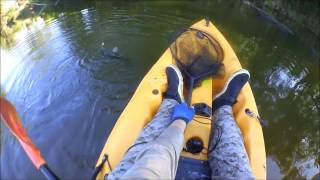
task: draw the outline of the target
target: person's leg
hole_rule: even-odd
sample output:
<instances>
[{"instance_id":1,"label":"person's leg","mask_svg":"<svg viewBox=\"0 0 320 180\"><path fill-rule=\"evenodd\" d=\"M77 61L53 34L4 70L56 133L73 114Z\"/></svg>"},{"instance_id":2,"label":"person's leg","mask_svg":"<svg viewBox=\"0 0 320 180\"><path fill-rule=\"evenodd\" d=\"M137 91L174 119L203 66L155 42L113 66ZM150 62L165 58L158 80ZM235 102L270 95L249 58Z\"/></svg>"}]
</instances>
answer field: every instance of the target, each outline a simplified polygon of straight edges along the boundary
<instances>
[{"instance_id":1,"label":"person's leg","mask_svg":"<svg viewBox=\"0 0 320 180\"><path fill-rule=\"evenodd\" d=\"M212 129L212 135L209 150L209 160L213 179L214 178L222 177L225 178L232 178L249 179L253 179L253 177L249 162L243 142L241 132L237 125L233 116L232 107L228 105L225 105L216 110L214 114L214 121Z\"/></svg>"},{"instance_id":2,"label":"person's leg","mask_svg":"<svg viewBox=\"0 0 320 180\"><path fill-rule=\"evenodd\" d=\"M143 130L138 137L134 144L136 145L132 146L118 165L108 176L108 179L118 179L133 165L138 154L146 145L147 143L152 141L159 136L164 129L168 127L171 122L170 118L172 111L173 107L178 103L176 100L172 99L164 99L158 111L158 112L152 120Z\"/></svg>"},{"instance_id":3,"label":"person's leg","mask_svg":"<svg viewBox=\"0 0 320 180\"><path fill-rule=\"evenodd\" d=\"M249 78L249 72L245 70L241 70L232 75L227 82L225 87L222 92L215 97L212 105L214 114L214 122L212 125L212 130L208 157L212 175L212 179L226 178L233 179L252 179L254 178L252 173L246 151L244 146L242 137L241 132L233 116L232 105L236 102L236 98L238 95L241 89L248 80Z\"/></svg>"},{"instance_id":4,"label":"person's leg","mask_svg":"<svg viewBox=\"0 0 320 180\"><path fill-rule=\"evenodd\" d=\"M187 124L182 120L178 120L180 121L175 121L167 128L162 132L160 136L143 148L138 154L133 167L128 170L122 177L124 179L174 179L175 177L179 159L183 146L184 134L184 130Z\"/></svg>"},{"instance_id":5,"label":"person's leg","mask_svg":"<svg viewBox=\"0 0 320 180\"><path fill-rule=\"evenodd\" d=\"M152 141L158 137L164 129L166 129L172 121L171 120L171 116L173 108L176 105L180 102L184 101L182 92L183 84L182 76L180 72L176 67L171 65L167 67L166 72L168 80L168 89L166 93L165 98L162 102L159 109L157 113L154 117L143 129L132 147L131 147L117 166L107 177L109 179L119 179L128 169L132 167L138 154L147 144L147 143Z\"/></svg>"}]
</instances>

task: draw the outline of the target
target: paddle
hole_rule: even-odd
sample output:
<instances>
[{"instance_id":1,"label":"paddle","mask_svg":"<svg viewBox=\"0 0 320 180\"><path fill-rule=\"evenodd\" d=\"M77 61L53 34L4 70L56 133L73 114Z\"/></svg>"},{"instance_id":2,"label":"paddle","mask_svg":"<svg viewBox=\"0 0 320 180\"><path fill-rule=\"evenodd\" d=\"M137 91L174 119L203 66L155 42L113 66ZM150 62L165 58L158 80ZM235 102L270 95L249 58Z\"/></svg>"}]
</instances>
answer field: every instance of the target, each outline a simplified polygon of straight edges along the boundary
<instances>
[{"instance_id":1,"label":"paddle","mask_svg":"<svg viewBox=\"0 0 320 180\"><path fill-rule=\"evenodd\" d=\"M51 180L55 180L59 179L48 166L45 161L41 154L40 150L35 146L25 130L22 125L19 118L17 113L14 107L9 101L2 97L1 96L0 102L1 118L4 123L15 137L17 138L24 150L34 165L47 179Z\"/></svg>"}]
</instances>

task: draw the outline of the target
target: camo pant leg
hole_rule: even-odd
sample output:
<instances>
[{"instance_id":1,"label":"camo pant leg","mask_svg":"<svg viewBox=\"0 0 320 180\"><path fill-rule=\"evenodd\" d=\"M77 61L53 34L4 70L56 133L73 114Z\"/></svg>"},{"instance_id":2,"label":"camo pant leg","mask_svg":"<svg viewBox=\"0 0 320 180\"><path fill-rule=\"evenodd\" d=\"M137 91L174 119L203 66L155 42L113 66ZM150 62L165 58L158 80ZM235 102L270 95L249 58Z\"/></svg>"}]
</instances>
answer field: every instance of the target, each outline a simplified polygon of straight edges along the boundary
<instances>
[{"instance_id":1,"label":"camo pant leg","mask_svg":"<svg viewBox=\"0 0 320 180\"><path fill-rule=\"evenodd\" d=\"M163 131L171 124L171 116L173 108L178 103L176 100L170 99L164 99L157 113L154 117L144 128L140 134L135 142L135 145L131 147L124 157L118 165L107 177L107 179L120 179L123 174L127 172L128 169L132 167L138 154L145 146L147 142L150 142L157 138L161 133Z\"/></svg>"},{"instance_id":2,"label":"camo pant leg","mask_svg":"<svg viewBox=\"0 0 320 180\"><path fill-rule=\"evenodd\" d=\"M242 135L240 130L233 116L232 107L230 106L223 106L216 110L214 114L214 121L212 129L211 139L209 147L209 154L208 156L212 174L212 179L254 179L244 145Z\"/></svg>"}]
</instances>

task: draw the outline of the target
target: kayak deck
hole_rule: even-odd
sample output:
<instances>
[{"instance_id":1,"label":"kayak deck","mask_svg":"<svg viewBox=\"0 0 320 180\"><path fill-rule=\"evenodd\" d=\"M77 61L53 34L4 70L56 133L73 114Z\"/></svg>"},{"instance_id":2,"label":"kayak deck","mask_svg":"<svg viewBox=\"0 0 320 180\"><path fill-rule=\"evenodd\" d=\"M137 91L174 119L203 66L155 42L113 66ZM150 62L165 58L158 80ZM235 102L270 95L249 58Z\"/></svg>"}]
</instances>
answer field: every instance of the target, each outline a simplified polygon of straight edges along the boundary
<instances>
[{"instance_id":1,"label":"kayak deck","mask_svg":"<svg viewBox=\"0 0 320 180\"><path fill-rule=\"evenodd\" d=\"M97 165L101 162L105 154L107 153L109 162L112 168L116 167L128 149L134 142L143 128L153 117L156 113L163 99L163 94L166 90L167 86L167 80L165 72L166 65L176 63L169 49L169 47L149 71L142 80L128 104L118 119L102 151L98 160ZM247 115L244 110L248 109L258 115L258 112L253 94L248 82L242 89L237 99L237 103L233 107L234 116L241 131L243 136L245 146L254 175L258 179L266 179L266 158L263 134L260 122L256 119ZM216 27L210 22L207 24L205 20L201 20L190 27L205 32L213 37L220 45L223 50L224 56L223 62L225 71L223 77L214 77L203 80L199 86L193 90L192 104L202 102L211 106L212 98L223 89L225 83L229 76L238 70L242 68L238 59L230 45ZM204 151L196 155L182 151L181 156L202 160L208 160L207 152L211 127L211 120L197 115L192 122L187 127L185 133L185 142L192 137L199 137L204 143ZM111 172L106 162L96 179L102 179L104 175Z\"/></svg>"}]
</instances>

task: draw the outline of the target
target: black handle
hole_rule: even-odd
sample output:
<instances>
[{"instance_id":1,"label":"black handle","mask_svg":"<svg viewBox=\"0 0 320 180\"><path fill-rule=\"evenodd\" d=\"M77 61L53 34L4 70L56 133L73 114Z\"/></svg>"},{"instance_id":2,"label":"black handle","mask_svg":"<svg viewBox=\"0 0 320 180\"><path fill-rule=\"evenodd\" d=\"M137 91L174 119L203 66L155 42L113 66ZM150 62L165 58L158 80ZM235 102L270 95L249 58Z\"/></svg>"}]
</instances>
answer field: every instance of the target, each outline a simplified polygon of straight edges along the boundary
<instances>
[{"instance_id":1,"label":"black handle","mask_svg":"<svg viewBox=\"0 0 320 180\"><path fill-rule=\"evenodd\" d=\"M49 168L47 164L45 164L39 167L41 168L39 168L40 172L47 178L45 179L52 180L59 180L59 179L55 173Z\"/></svg>"}]
</instances>

